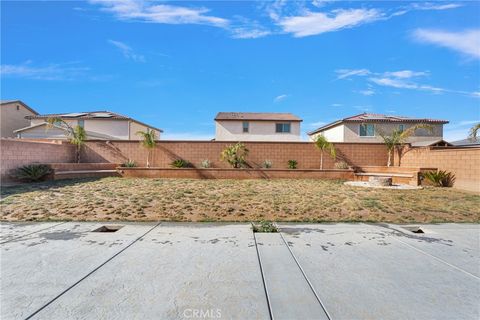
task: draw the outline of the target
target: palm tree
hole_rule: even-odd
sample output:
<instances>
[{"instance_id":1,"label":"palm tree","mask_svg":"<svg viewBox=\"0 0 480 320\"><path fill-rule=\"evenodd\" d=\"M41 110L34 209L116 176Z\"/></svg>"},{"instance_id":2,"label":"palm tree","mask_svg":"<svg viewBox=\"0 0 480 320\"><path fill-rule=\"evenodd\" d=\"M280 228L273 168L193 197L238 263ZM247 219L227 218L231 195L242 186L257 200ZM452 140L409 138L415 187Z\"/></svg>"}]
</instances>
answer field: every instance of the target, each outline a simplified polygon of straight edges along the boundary
<instances>
[{"instance_id":1,"label":"palm tree","mask_svg":"<svg viewBox=\"0 0 480 320\"><path fill-rule=\"evenodd\" d=\"M477 124L473 126L470 130L469 138L473 139L471 140L476 140L478 133L478 132L480 129L480 123L477 123Z\"/></svg>"},{"instance_id":2,"label":"palm tree","mask_svg":"<svg viewBox=\"0 0 480 320\"><path fill-rule=\"evenodd\" d=\"M71 126L61 118L52 117L47 119L48 126L47 128L57 127L65 131L65 133L68 138L70 143L76 146L75 158L77 163L80 163L81 157L81 149L85 142L86 138L86 133L83 127L78 125L74 127Z\"/></svg>"},{"instance_id":3,"label":"palm tree","mask_svg":"<svg viewBox=\"0 0 480 320\"><path fill-rule=\"evenodd\" d=\"M390 135L386 134L381 128L377 127L375 129L383 140L387 148L388 153L387 166L389 167L392 165L391 160L393 151L397 148L400 158L401 151L406 142L407 139L414 134L416 130L421 129L426 129L431 132L432 130L432 126L427 124L419 124L409 128L405 130L397 129L393 130Z\"/></svg>"},{"instance_id":4,"label":"palm tree","mask_svg":"<svg viewBox=\"0 0 480 320\"><path fill-rule=\"evenodd\" d=\"M139 131L135 133L143 138L140 143L144 147L148 150L146 165L148 167L150 167L150 157L154 149L156 144L155 142L156 136L155 131L147 128L147 132Z\"/></svg>"},{"instance_id":5,"label":"palm tree","mask_svg":"<svg viewBox=\"0 0 480 320\"><path fill-rule=\"evenodd\" d=\"M328 141L323 135L319 135L316 140L315 143L316 147L320 150L321 154L320 163L320 169L323 169L323 155L325 151L328 151L331 157L335 159L336 157L336 150L333 144Z\"/></svg>"}]
</instances>

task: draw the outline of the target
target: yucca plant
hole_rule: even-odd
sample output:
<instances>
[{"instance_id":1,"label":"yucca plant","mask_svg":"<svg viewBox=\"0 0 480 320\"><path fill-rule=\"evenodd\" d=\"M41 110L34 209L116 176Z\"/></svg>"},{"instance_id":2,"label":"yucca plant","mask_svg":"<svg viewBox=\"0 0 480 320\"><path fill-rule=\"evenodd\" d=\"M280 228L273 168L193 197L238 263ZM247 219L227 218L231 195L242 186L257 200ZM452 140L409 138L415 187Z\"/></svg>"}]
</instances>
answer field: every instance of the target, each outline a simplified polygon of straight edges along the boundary
<instances>
[{"instance_id":1,"label":"yucca plant","mask_svg":"<svg viewBox=\"0 0 480 320\"><path fill-rule=\"evenodd\" d=\"M233 168L240 168L246 166L246 158L248 154L249 151L243 143L239 142L234 145L230 145L225 148L221 153L221 160L226 162L230 164Z\"/></svg>"},{"instance_id":2,"label":"yucca plant","mask_svg":"<svg viewBox=\"0 0 480 320\"><path fill-rule=\"evenodd\" d=\"M175 159L170 165L175 168L185 168L190 166L190 163L188 161L181 159Z\"/></svg>"},{"instance_id":3,"label":"yucca plant","mask_svg":"<svg viewBox=\"0 0 480 320\"><path fill-rule=\"evenodd\" d=\"M146 132L140 131L139 130L136 134L142 137L142 139L140 142L143 147L147 149L148 153L147 152L147 157L146 164L147 168L150 167L150 159L153 153L154 148L155 150L156 142L155 143L156 136L155 131L147 128Z\"/></svg>"},{"instance_id":4,"label":"yucca plant","mask_svg":"<svg viewBox=\"0 0 480 320\"><path fill-rule=\"evenodd\" d=\"M434 185L440 187L452 187L456 179L454 174L450 172L438 170L436 171L431 171L425 172L424 171L423 176Z\"/></svg>"},{"instance_id":5,"label":"yucca plant","mask_svg":"<svg viewBox=\"0 0 480 320\"><path fill-rule=\"evenodd\" d=\"M13 176L19 180L33 182L40 181L47 177L47 176L53 172L50 166L42 164L32 164L26 165L15 169Z\"/></svg>"},{"instance_id":6,"label":"yucca plant","mask_svg":"<svg viewBox=\"0 0 480 320\"><path fill-rule=\"evenodd\" d=\"M64 130L67 137L70 143L76 146L75 158L77 163L80 163L81 157L81 149L85 142L86 138L86 133L83 127L78 125L74 127L71 126L66 122L62 119L57 117L52 117L47 119L48 124L47 129L55 127L59 128Z\"/></svg>"},{"instance_id":7,"label":"yucca plant","mask_svg":"<svg viewBox=\"0 0 480 320\"><path fill-rule=\"evenodd\" d=\"M388 152L387 166L390 167L392 164L392 158L393 152L397 149L400 161L401 154L405 144L408 138L414 134L418 129L425 129L431 132L434 128L428 124L419 124L411 127L405 130L395 129L389 134L385 133L381 127L377 126L376 125L375 130L383 140Z\"/></svg>"},{"instance_id":8,"label":"yucca plant","mask_svg":"<svg viewBox=\"0 0 480 320\"><path fill-rule=\"evenodd\" d=\"M330 156L334 159L336 158L336 150L333 144L328 141L327 138L322 135L319 135L315 141L315 143L316 147L320 150L321 154L320 163L320 169L323 169L323 158L324 152L328 152Z\"/></svg>"}]
</instances>

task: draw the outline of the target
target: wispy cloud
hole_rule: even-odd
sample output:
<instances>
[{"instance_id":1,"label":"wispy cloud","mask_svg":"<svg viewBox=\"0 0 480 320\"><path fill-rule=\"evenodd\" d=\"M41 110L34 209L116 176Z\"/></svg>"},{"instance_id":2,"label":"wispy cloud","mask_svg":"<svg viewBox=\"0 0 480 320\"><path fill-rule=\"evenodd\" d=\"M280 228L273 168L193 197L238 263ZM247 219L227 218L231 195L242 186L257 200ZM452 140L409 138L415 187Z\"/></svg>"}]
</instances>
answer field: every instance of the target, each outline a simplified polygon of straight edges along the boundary
<instances>
[{"instance_id":1,"label":"wispy cloud","mask_svg":"<svg viewBox=\"0 0 480 320\"><path fill-rule=\"evenodd\" d=\"M399 78L403 79L407 79L415 77L426 76L428 75L428 72L420 71L404 70L400 70L402 71L386 72L384 74L385 76Z\"/></svg>"},{"instance_id":2,"label":"wispy cloud","mask_svg":"<svg viewBox=\"0 0 480 320\"><path fill-rule=\"evenodd\" d=\"M136 62L144 62L146 61L144 56L139 54L136 54L131 47L124 43L119 41L112 40L108 40L108 43L112 44L114 46L121 51L121 52L125 58L132 60Z\"/></svg>"},{"instance_id":3,"label":"wispy cloud","mask_svg":"<svg viewBox=\"0 0 480 320\"><path fill-rule=\"evenodd\" d=\"M316 35L328 32L336 31L353 27L381 19L384 16L381 11L374 9L337 9L328 13L322 12L316 12L306 11L305 15L280 18L277 25L281 26L284 32L291 33L296 37L302 37Z\"/></svg>"},{"instance_id":4,"label":"wispy cloud","mask_svg":"<svg viewBox=\"0 0 480 320\"><path fill-rule=\"evenodd\" d=\"M359 93L366 96L371 96L375 94L376 93L375 90L374 90L370 88L369 89L363 90L358 91L358 93Z\"/></svg>"},{"instance_id":5,"label":"wispy cloud","mask_svg":"<svg viewBox=\"0 0 480 320\"><path fill-rule=\"evenodd\" d=\"M90 0L90 3L101 5L104 11L111 12L120 20L132 20L152 23L171 24L198 24L209 25L217 27L226 27L230 22L226 19L209 15L205 15L211 10L203 7L188 7L165 4L156 4L153 2L149 2L130 0L111 0L107 1L99 0Z\"/></svg>"},{"instance_id":6,"label":"wispy cloud","mask_svg":"<svg viewBox=\"0 0 480 320\"><path fill-rule=\"evenodd\" d=\"M338 103L334 103L330 105L333 107L339 107L344 106L342 104Z\"/></svg>"},{"instance_id":7,"label":"wispy cloud","mask_svg":"<svg viewBox=\"0 0 480 320\"><path fill-rule=\"evenodd\" d=\"M426 29L418 29L413 32L414 38L418 41L425 43L433 44L453 50L473 58L480 58L480 29L475 29L458 32L453 32L440 30Z\"/></svg>"},{"instance_id":8,"label":"wispy cloud","mask_svg":"<svg viewBox=\"0 0 480 320\"><path fill-rule=\"evenodd\" d=\"M90 68L86 67L77 66L76 63L54 64L50 64L42 66L34 66L30 60L24 63L15 65L9 64L3 64L0 68L2 76L7 76L18 77L37 80L45 80L54 81L65 80L65 81L77 79L86 75Z\"/></svg>"},{"instance_id":9,"label":"wispy cloud","mask_svg":"<svg viewBox=\"0 0 480 320\"><path fill-rule=\"evenodd\" d=\"M289 97L289 95L285 94L281 94L283 95L280 95L274 98L274 102L278 103L279 102L283 101Z\"/></svg>"},{"instance_id":10,"label":"wispy cloud","mask_svg":"<svg viewBox=\"0 0 480 320\"><path fill-rule=\"evenodd\" d=\"M271 31L264 29L257 28L241 27L231 28L231 33L233 38L240 39L252 39L259 38L267 36L271 34Z\"/></svg>"},{"instance_id":11,"label":"wispy cloud","mask_svg":"<svg viewBox=\"0 0 480 320\"><path fill-rule=\"evenodd\" d=\"M339 69L334 71L337 73L337 80L351 78L349 77L356 76L364 76L370 74L370 71L367 69Z\"/></svg>"},{"instance_id":12,"label":"wispy cloud","mask_svg":"<svg viewBox=\"0 0 480 320\"><path fill-rule=\"evenodd\" d=\"M463 6L462 4L456 3L438 3L440 2L435 3L429 2L425 2L427 3L413 3L411 4L411 8L415 10L446 10L458 8Z\"/></svg>"}]
</instances>

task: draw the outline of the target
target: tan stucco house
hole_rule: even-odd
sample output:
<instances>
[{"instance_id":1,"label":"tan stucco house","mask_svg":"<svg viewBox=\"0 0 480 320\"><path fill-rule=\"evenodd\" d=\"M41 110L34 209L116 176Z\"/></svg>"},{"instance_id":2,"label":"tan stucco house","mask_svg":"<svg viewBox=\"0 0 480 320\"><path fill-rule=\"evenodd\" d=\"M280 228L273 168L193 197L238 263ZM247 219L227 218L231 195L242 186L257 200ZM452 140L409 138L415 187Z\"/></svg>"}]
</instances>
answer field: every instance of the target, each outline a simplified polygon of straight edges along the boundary
<instances>
[{"instance_id":1,"label":"tan stucco house","mask_svg":"<svg viewBox=\"0 0 480 320\"><path fill-rule=\"evenodd\" d=\"M300 141L300 125L302 121L300 118L290 113L263 113L241 112L219 112L215 118L216 131L215 138L216 141Z\"/></svg>"},{"instance_id":2,"label":"tan stucco house","mask_svg":"<svg viewBox=\"0 0 480 320\"><path fill-rule=\"evenodd\" d=\"M408 142L413 143L428 142L435 143L443 140L443 125L448 123L448 121L435 119L417 118L411 118L409 117L367 113L361 114L349 117L330 123L308 133L309 139L314 142L318 135L323 135L331 142L383 142L377 131L380 129L387 135L396 129L403 130L418 124L429 124L433 130L419 129L408 139Z\"/></svg>"},{"instance_id":3,"label":"tan stucco house","mask_svg":"<svg viewBox=\"0 0 480 320\"><path fill-rule=\"evenodd\" d=\"M13 100L3 101L2 99L0 108L1 124L1 138L7 138L16 137L16 133L13 131L30 125L30 121L24 117L39 115L36 111L21 101L19 100Z\"/></svg>"},{"instance_id":4,"label":"tan stucco house","mask_svg":"<svg viewBox=\"0 0 480 320\"><path fill-rule=\"evenodd\" d=\"M90 112L83 112L58 114L30 115L26 117L30 121L29 126L14 131L18 138L43 139L66 139L65 130L58 126L49 127L46 122L48 118L59 118L63 120L72 127L81 126L86 131L87 139L114 140L138 140L142 139L136 133L139 131L154 130L156 134L157 139L160 139L160 135L163 131L134 119L120 114L108 111L94 111Z\"/></svg>"}]
</instances>

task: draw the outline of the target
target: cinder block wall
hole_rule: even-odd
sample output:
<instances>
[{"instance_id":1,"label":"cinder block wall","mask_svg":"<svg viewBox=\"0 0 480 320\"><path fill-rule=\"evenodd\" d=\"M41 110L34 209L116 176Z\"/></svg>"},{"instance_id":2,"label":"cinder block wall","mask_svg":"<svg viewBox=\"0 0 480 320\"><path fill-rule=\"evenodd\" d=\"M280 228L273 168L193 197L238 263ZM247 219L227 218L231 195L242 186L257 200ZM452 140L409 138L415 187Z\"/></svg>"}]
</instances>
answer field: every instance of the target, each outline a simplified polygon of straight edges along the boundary
<instances>
[{"instance_id":1,"label":"cinder block wall","mask_svg":"<svg viewBox=\"0 0 480 320\"><path fill-rule=\"evenodd\" d=\"M288 160L297 160L299 169L320 169L320 151L310 142L245 142L246 147L250 150L246 161L253 167L257 167L265 160L272 160L273 168L286 169ZM201 160L209 159L215 168L228 168L228 165L220 160L220 153L227 146L236 142L199 141L158 141L151 162L151 167L168 167L174 159L184 159L199 167ZM140 166L146 166L147 150L140 145L138 141L112 141L107 143L103 141L87 141L82 160L88 162L112 162L121 163L129 159L135 161ZM354 166L379 165L386 165L387 159L387 153L384 145L375 143L356 144L346 143L335 143L339 160L343 159ZM324 169L332 169L335 161L328 155L324 154Z\"/></svg>"},{"instance_id":2,"label":"cinder block wall","mask_svg":"<svg viewBox=\"0 0 480 320\"><path fill-rule=\"evenodd\" d=\"M0 177L2 181L7 181L11 180L10 176L11 170L24 165L35 163L48 163L71 162L75 162L75 147L66 143L60 143L52 141L35 142L31 141L26 141L19 139L0 139L0 158L1 164L0 169Z\"/></svg>"},{"instance_id":3,"label":"cinder block wall","mask_svg":"<svg viewBox=\"0 0 480 320\"><path fill-rule=\"evenodd\" d=\"M480 148L462 148L442 147L430 148L413 148L407 151L401 158L401 167L431 167L452 172L457 177L454 186L456 188L477 192L480 192Z\"/></svg>"}]
</instances>

